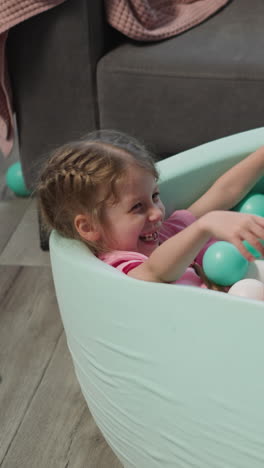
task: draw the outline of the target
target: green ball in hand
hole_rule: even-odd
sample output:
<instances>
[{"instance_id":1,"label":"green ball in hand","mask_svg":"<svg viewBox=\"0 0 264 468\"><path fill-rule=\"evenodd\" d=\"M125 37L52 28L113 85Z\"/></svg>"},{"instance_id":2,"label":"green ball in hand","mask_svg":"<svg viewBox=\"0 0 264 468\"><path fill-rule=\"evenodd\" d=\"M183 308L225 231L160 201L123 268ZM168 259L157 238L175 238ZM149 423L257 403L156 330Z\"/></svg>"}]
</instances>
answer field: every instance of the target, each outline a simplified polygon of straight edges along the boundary
<instances>
[{"instance_id":1,"label":"green ball in hand","mask_svg":"<svg viewBox=\"0 0 264 468\"><path fill-rule=\"evenodd\" d=\"M25 184L22 170L20 162L15 163L9 167L6 173L6 185L18 196L24 197L29 196L31 192L28 190Z\"/></svg>"},{"instance_id":2,"label":"green ball in hand","mask_svg":"<svg viewBox=\"0 0 264 468\"><path fill-rule=\"evenodd\" d=\"M244 278L248 269L249 263L234 245L228 242L223 241L219 241L209 247L205 253L203 259L203 269L208 279L221 286L229 286Z\"/></svg>"},{"instance_id":3,"label":"green ball in hand","mask_svg":"<svg viewBox=\"0 0 264 468\"><path fill-rule=\"evenodd\" d=\"M259 216L264 217L264 194L258 193L253 194L251 193L244 197L239 204L234 207L234 210L242 213L253 214ZM256 258L261 258L262 256L258 250L257 250L246 241L243 242L248 251ZM264 245L264 240L259 241Z\"/></svg>"}]
</instances>

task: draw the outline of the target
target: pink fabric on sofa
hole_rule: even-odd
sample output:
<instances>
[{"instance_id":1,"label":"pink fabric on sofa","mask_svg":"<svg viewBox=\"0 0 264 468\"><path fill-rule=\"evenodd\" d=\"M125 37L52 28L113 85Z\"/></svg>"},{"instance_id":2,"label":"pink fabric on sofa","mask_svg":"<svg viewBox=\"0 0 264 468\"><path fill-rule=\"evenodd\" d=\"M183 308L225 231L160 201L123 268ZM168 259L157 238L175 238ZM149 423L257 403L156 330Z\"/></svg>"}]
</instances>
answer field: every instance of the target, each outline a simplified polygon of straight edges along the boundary
<instances>
[{"instance_id":1,"label":"pink fabric on sofa","mask_svg":"<svg viewBox=\"0 0 264 468\"><path fill-rule=\"evenodd\" d=\"M151 41L164 39L180 33L200 23L226 4L230 0L105 0L105 5L108 21L112 26L127 36L133 39L145 41Z\"/></svg>"},{"instance_id":2,"label":"pink fabric on sofa","mask_svg":"<svg viewBox=\"0 0 264 468\"><path fill-rule=\"evenodd\" d=\"M1 0L0 21L0 149L5 157L9 154L13 145L13 122L12 99L5 57L5 47L9 29L15 25L23 21L32 16L36 15L60 4L66 0Z\"/></svg>"}]
</instances>

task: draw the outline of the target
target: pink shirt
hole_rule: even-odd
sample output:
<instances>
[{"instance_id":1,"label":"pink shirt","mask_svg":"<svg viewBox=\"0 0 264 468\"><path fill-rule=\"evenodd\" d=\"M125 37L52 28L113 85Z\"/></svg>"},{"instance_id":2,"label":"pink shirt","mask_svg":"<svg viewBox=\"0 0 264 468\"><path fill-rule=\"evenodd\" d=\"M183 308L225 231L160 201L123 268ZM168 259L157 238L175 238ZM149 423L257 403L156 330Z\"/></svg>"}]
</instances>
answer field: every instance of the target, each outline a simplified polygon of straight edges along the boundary
<instances>
[{"instance_id":1,"label":"pink shirt","mask_svg":"<svg viewBox=\"0 0 264 468\"><path fill-rule=\"evenodd\" d=\"M132 269L146 261L148 257L140 253L131 251L116 251L100 254L99 258L108 264L116 268L126 274ZM159 233L160 243L162 243L171 237L184 229L195 221L197 220L188 210L177 210L166 220L164 221ZM181 284L202 287L206 287L200 278L196 273L194 269L191 266L186 269L185 273L176 281L172 283L177 284ZM216 241L212 239L206 243L197 256L194 261L201 265L203 256L208 247Z\"/></svg>"}]
</instances>

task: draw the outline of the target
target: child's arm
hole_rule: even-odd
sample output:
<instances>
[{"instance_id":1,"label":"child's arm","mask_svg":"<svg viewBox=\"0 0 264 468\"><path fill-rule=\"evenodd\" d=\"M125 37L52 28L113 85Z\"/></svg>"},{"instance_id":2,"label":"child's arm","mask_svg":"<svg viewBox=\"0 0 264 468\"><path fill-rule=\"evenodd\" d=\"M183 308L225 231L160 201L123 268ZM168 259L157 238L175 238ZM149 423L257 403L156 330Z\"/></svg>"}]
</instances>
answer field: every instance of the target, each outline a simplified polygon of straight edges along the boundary
<instances>
[{"instance_id":1,"label":"child's arm","mask_svg":"<svg viewBox=\"0 0 264 468\"><path fill-rule=\"evenodd\" d=\"M212 210L228 210L237 204L251 189L255 184L264 174L264 145L256 151L248 156L230 169L216 180L216 181L205 194L201 196L198 200L191 205L188 209L196 218L198 218Z\"/></svg>"},{"instance_id":2,"label":"child's arm","mask_svg":"<svg viewBox=\"0 0 264 468\"><path fill-rule=\"evenodd\" d=\"M147 260L143 263L129 272L128 275L138 279L156 282L171 282L180 278L190 264L208 239L212 236L222 240L232 242L249 261L255 259L247 250L241 241L246 240L254 247L264 255L264 248L257 239L264 238L264 218L252 215L234 212L222 211L213 211L208 213L179 233L175 235L156 248Z\"/></svg>"}]
</instances>

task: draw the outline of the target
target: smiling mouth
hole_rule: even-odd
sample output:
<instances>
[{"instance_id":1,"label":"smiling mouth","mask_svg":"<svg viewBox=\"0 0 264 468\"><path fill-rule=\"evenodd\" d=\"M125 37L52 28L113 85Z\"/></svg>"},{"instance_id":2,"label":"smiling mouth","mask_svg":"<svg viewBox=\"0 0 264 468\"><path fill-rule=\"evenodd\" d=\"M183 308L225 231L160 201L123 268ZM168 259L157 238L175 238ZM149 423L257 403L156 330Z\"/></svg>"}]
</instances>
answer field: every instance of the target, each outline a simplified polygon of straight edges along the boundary
<instances>
[{"instance_id":1,"label":"smiling mouth","mask_svg":"<svg viewBox=\"0 0 264 468\"><path fill-rule=\"evenodd\" d=\"M156 241L158 238L158 234L157 232L153 232L153 233L140 236L139 237L140 240L147 242Z\"/></svg>"}]
</instances>

